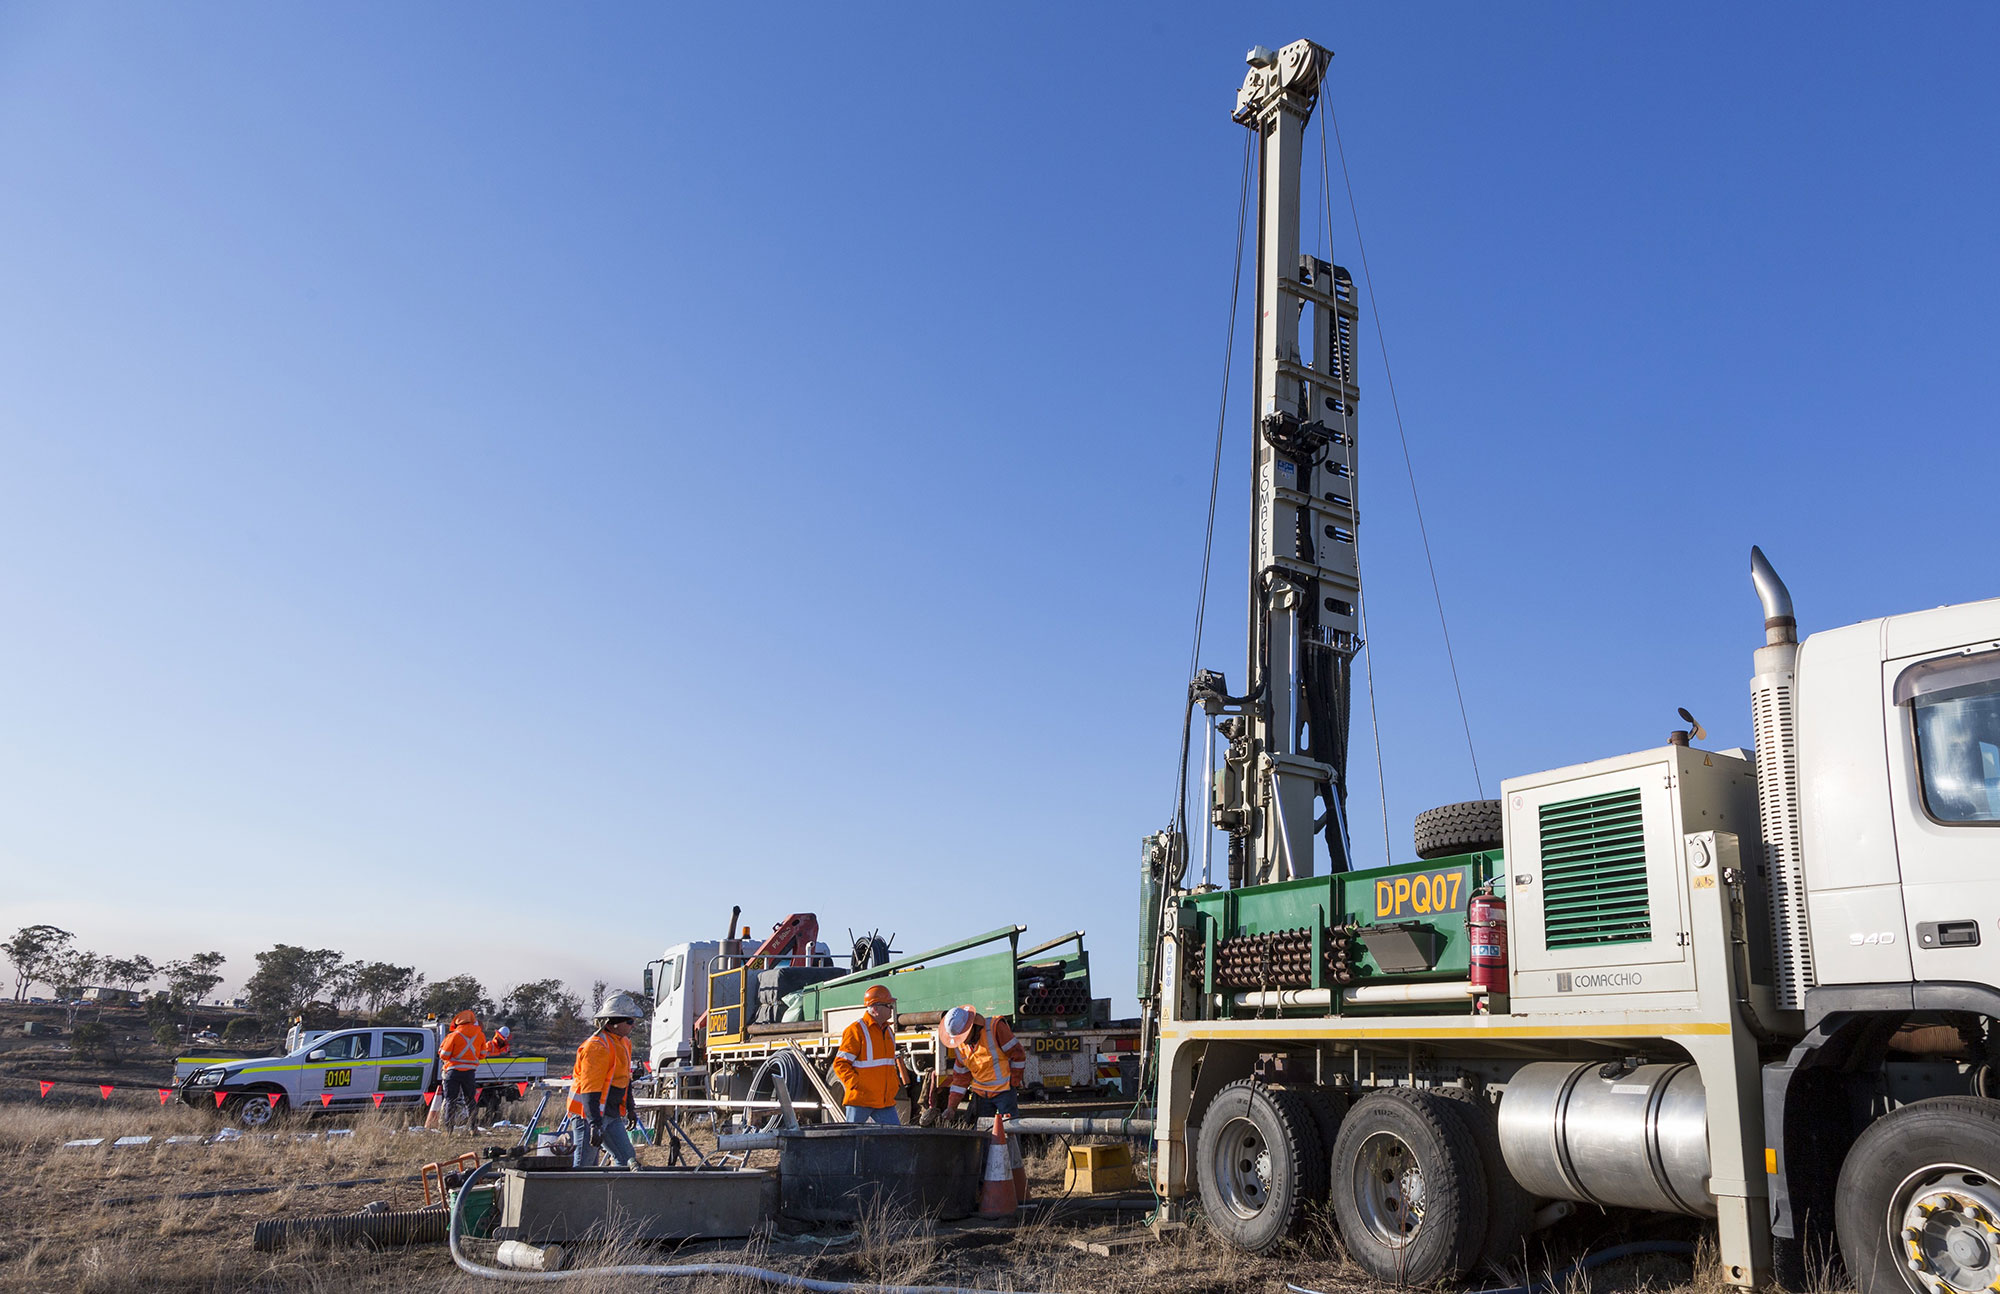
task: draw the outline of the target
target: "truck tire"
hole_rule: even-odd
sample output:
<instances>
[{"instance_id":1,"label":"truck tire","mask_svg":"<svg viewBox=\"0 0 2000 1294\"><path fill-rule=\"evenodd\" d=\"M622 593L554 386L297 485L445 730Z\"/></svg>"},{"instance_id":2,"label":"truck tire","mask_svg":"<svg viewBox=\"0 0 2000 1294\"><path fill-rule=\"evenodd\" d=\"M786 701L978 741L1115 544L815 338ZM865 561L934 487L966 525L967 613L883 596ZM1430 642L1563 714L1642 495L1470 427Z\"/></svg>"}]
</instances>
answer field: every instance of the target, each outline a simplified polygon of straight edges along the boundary
<instances>
[{"instance_id":1,"label":"truck tire","mask_svg":"<svg viewBox=\"0 0 2000 1294\"><path fill-rule=\"evenodd\" d=\"M1987 1288L2000 1279L2000 1248L1993 1229L2000 1226L2000 1100L1947 1095L1918 1101L1891 1112L1867 1127L1856 1140L1841 1166L1836 1195L1836 1229L1844 1262L1858 1289L1874 1294Z\"/></svg>"},{"instance_id":2,"label":"truck tire","mask_svg":"<svg viewBox=\"0 0 2000 1294\"><path fill-rule=\"evenodd\" d=\"M1318 1136L1321 1153L1318 1159L1326 1185L1331 1181L1330 1159L1347 1107L1346 1097L1336 1089L1312 1084L1282 1085L1282 1090L1298 1099L1311 1120ZM1314 1195L1315 1202L1323 1202L1328 1194L1323 1185Z\"/></svg>"},{"instance_id":3,"label":"truck tire","mask_svg":"<svg viewBox=\"0 0 2000 1294\"><path fill-rule=\"evenodd\" d=\"M1417 815L1414 827L1414 843L1418 859L1429 860L1482 850L1499 850L1503 842L1502 802L1498 800L1480 800L1446 805L1431 809Z\"/></svg>"},{"instance_id":4,"label":"truck tire","mask_svg":"<svg viewBox=\"0 0 2000 1294\"><path fill-rule=\"evenodd\" d=\"M1299 1227L1312 1204L1315 1186L1324 1197L1326 1177L1325 1159L1311 1115L1296 1094L1273 1089L1253 1079L1240 1079L1221 1088L1202 1116L1196 1151L1196 1180L1206 1218L1221 1237L1237 1250L1260 1255L1273 1251Z\"/></svg>"},{"instance_id":5,"label":"truck tire","mask_svg":"<svg viewBox=\"0 0 2000 1294\"><path fill-rule=\"evenodd\" d=\"M1532 1225L1535 1208L1533 1197L1518 1183L1506 1165L1498 1137L1496 1110L1483 1095L1461 1088L1436 1088L1433 1094L1443 1098L1445 1106L1461 1115L1477 1149L1487 1194L1488 1214L1486 1231L1477 1262L1481 1264L1508 1262L1526 1256L1520 1251Z\"/></svg>"},{"instance_id":6,"label":"truck tire","mask_svg":"<svg viewBox=\"0 0 2000 1294\"><path fill-rule=\"evenodd\" d=\"M1403 1088L1378 1090L1361 1099L1348 1110L1332 1158L1332 1207L1348 1255L1366 1272L1380 1282L1416 1286L1454 1279L1473 1268L1480 1256L1487 1234L1487 1198L1478 1152L1462 1113L1434 1094Z\"/></svg>"}]
</instances>

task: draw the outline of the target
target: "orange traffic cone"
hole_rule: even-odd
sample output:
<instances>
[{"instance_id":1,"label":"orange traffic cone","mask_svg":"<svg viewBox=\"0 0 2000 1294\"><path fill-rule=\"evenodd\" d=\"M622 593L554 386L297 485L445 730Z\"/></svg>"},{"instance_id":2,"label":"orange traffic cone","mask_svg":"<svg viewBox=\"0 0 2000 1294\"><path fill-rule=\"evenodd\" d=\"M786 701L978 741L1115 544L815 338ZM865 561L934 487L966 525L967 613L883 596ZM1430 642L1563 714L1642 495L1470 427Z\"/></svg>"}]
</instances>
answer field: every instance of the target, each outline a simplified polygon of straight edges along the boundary
<instances>
[{"instance_id":1,"label":"orange traffic cone","mask_svg":"<svg viewBox=\"0 0 2000 1294\"><path fill-rule=\"evenodd\" d=\"M1019 1199L1016 1174L1012 1162L1012 1149L1003 1127L1001 1116L996 1113L990 1142L988 1146L979 1207L979 1217L1012 1219L1017 1213Z\"/></svg>"}]
</instances>

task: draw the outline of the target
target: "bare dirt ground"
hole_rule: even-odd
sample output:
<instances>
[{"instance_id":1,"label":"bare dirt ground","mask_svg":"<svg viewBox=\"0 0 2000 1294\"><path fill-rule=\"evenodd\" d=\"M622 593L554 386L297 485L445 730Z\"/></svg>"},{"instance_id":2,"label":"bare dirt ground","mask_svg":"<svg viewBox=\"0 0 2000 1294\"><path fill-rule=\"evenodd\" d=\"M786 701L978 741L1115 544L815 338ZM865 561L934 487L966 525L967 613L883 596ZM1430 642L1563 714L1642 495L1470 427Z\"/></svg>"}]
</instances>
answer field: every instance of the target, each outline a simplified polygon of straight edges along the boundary
<instances>
[{"instance_id":1,"label":"bare dirt ground","mask_svg":"<svg viewBox=\"0 0 2000 1294\"><path fill-rule=\"evenodd\" d=\"M384 1291L460 1294L499 1288L496 1282L459 1273L441 1243L380 1252L356 1246L257 1253L250 1238L258 1220L356 1211L378 1199L399 1210L423 1204L417 1171L425 1163L511 1138L411 1132L408 1116L284 1122L275 1141L250 1138L219 1144L166 1144L166 1137L210 1135L219 1127L211 1114L119 1093L109 1101L53 1097L0 1102L0 1152L13 1167L0 1186L0 1291L76 1291L80 1294ZM968 1236L909 1221L876 1220L833 1245L767 1236L749 1242L674 1250L608 1242L576 1251L577 1264L739 1262L826 1280L1091 1294L1142 1289L1151 1294L1282 1294L1288 1282L1330 1294L1357 1294L1380 1289L1344 1260L1331 1230L1271 1257L1249 1258L1228 1249L1197 1222L1176 1238L1104 1257L1078 1251L1070 1242L1136 1235L1136 1222L1060 1207L1052 1217L1005 1232ZM1712 1263L1657 1255L1608 1266L1557 1286L1562 1291L1644 1290L1720 1294ZM1542 1233L1548 1263L1636 1236L1600 1215ZM564 1284L571 1291L771 1288L722 1278L671 1281L593 1276ZM1033 1193L1041 1200L1061 1196L1060 1148L1029 1162ZM248 1187L278 1187L269 1193L186 1200L172 1195ZM120 1136L152 1136L147 1145L113 1146ZM72 1148L66 1142L97 1136L104 1145ZM665 1151L648 1148L641 1159L661 1163ZM324 1187L363 1178L385 1181Z\"/></svg>"}]
</instances>

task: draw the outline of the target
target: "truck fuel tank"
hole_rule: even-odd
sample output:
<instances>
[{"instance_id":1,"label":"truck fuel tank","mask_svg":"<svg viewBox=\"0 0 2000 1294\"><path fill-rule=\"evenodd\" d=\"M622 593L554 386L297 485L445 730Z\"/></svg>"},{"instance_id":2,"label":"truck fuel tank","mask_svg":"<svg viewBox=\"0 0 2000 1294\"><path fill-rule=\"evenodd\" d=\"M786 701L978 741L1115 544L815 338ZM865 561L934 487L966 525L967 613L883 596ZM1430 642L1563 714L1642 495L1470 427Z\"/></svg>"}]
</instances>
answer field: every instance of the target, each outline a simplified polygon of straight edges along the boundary
<instances>
[{"instance_id":1,"label":"truck fuel tank","mask_svg":"<svg viewBox=\"0 0 2000 1294\"><path fill-rule=\"evenodd\" d=\"M1704 1086L1692 1063L1633 1065L1617 1062L1534 1063L1516 1072L1508 1082L1497 1114L1504 1163L1524 1188L1536 1196L1710 1217L1716 1216L1716 1205L1706 1186L1710 1175Z\"/></svg>"}]
</instances>

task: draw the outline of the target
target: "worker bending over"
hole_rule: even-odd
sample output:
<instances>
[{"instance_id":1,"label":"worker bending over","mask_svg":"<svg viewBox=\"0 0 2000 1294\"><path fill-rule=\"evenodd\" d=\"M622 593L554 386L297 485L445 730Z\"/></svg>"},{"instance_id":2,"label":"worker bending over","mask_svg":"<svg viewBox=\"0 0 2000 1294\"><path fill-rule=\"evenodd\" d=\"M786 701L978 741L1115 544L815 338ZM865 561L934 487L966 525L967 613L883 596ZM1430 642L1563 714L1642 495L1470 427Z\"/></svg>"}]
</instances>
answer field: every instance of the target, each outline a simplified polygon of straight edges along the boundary
<instances>
[{"instance_id":1,"label":"worker bending over","mask_svg":"<svg viewBox=\"0 0 2000 1294\"><path fill-rule=\"evenodd\" d=\"M593 1167L598 1161L598 1146L607 1146L619 1167L636 1168L636 1156L626 1129L627 1120L637 1120L631 1097L632 1064L630 1035L642 1009L630 994L620 991L607 998L594 1016L599 1027L577 1049L568 1108L574 1145L572 1159L573 1167Z\"/></svg>"},{"instance_id":2,"label":"worker bending over","mask_svg":"<svg viewBox=\"0 0 2000 1294\"><path fill-rule=\"evenodd\" d=\"M502 1025L487 1043L482 1054L487 1057L505 1056L511 1054L511 1031L509 1026Z\"/></svg>"},{"instance_id":3,"label":"worker bending over","mask_svg":"<svg viewBox=\"0 0 2000 1294\"><path fill-rule=\"evenodd\" d=\"M900 1124L896 1101L908 1079L895 1049L894 1032L895 1000L886 986L877 983L868 989L862 1000L867 1014L846 1026L831 1067L843 1086L848 1123Z\"/></svg>"},{"instance_id":4,"label":"worker bending over","mask_svg":"<svg viewBox=\"0 0 2000 1294\"><path fill-rule=\"evenodd\" d=\"M972 1097L971 1113L975 1121L990 1118L995 1112L1011 1116L1019 1114L1017 1089L1022 1085L1026 1064L1025 1050L1004 1019L982 1017L969 1005L951 1008L937 1024L941 1052L952 1057L951 1079L946 1109L947 1118L956 1116L969 1091Z\"/></svg>"},{"instance_id":5,"label":"worker bending over","mask_svg":"<svg viewBox=\"0 0 2000 1294\"><path fill-rule=\"evenodd\" d=\"M445 1106L443 1124L448 1132L455 1124L462 1109L468 1130L479 1132L476 1072L488 1044L474 1011L465 1009L452 1017L450 1030L440 1042L439 1054L444 1070L442 1097Z\"/></svg>"}]
</instances>

